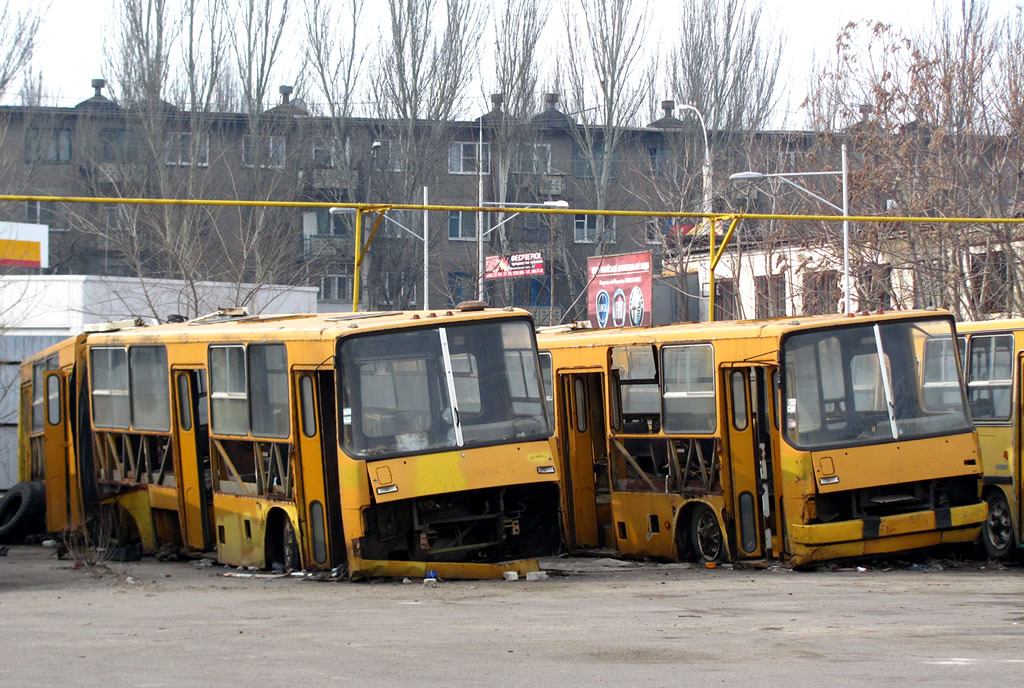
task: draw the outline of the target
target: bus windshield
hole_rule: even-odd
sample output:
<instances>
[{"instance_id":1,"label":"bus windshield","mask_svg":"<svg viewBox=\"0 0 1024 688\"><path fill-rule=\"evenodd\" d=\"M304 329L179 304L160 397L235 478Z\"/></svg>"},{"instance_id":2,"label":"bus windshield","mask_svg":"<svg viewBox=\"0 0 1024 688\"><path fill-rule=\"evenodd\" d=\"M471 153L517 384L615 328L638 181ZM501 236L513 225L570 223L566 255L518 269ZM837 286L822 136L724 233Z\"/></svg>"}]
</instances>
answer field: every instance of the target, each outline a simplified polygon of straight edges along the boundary
<instances>
[{"instance_id":1,"label":"bus windshield","mask_svg":"<svg viewBox=\"0 0 1024 688\"><path fill-rule=\"evenodd\" d=\"M343 431L343 446L350 455L374 460L407 454L544 438L550 434L532 328L527 320L502 320L377 333L341 339L338 349L341 391L340 426Z\"/></svg>"},{"instance_id":2,"label":"bus windshield","mask_svg":"<svg viewBox=\"0 0 1024 688\"><path fill-rule=\"evenodd\" d=\"M913 439L970 430L960 377L951 375L945 384L953 386L939 395L930 390L926 373L931 363L922 360L938 341L953 341L952 323L944 319L893 321L793 334L782 340L782 359L785 365L782 407L786 437L796 447L810 450ZM957 362L951 353L947 363L955 367Z\"/></svg>"}]
</instances>

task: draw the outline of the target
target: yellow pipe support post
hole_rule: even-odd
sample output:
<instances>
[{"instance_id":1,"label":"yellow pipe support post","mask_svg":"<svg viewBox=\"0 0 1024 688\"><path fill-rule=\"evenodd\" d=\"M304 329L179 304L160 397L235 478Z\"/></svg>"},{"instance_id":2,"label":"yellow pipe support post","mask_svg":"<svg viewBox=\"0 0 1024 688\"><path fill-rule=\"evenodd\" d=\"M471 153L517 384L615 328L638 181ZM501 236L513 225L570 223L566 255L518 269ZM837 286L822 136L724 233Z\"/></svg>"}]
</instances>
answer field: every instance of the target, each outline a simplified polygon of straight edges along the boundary
<instances>
[{"instance_id":1,"label":"yellow pipe support post","mask_svg":"<svg viewBox=\"0 0 1024 688\"><path fill-rule=\"evenodd\" d=\"M710 264L710 259L714 257L715 249L716 218L712 217L709 220L710 230L709 247L710 251L709 255L709 305L708 322L713 322L715 318L714 315L714 298L715 294L714 271L714 267Z\"/></svg>"},{"instance_id":2,"label":"yellow pipe support post","mask_svg":"<svg viewBox=\"0 0 1024 688\"><path fill-rule=\"evenodd\" d=\"M378 211L378 216L367 240L361 251L359 259L360 264L365 258L365 256L384 218L387 209L382 209Z\"/></svg>"},{"instance_id":3,"label":"yellow pipe support post","mask_svg":"<svg viewBox=\"0 0 1024 688\"><path fill-rule=\"evenodd\" d=\"M353 283L353 313L358 312L360 277L360 268L362 260L361 253L362 238L361 233L362 218L363 208L356 208L354 227L355 249Z\"/></svg>"},{"instance_id":4,"label":"yellow pipe support post","mask_svg":"<svg viewBox=\"0 0 1024 688\"><path fill-rule=\"evenodd\" d=\"M740 218L738 217L733 217L728 230L727 231L717 252L712 251L712 259L710 265L712 270L716 268L725 251L730 240L739 222Z\"/></svg>"}]
</instances>

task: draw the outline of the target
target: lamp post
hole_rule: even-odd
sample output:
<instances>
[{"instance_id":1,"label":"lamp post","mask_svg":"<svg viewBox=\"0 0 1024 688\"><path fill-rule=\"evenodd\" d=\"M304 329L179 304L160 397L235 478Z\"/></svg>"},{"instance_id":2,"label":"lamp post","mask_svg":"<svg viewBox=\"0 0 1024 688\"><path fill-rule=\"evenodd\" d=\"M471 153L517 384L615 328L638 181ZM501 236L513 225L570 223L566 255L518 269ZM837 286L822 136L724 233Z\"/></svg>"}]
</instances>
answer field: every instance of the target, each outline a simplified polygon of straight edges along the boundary
<instances>
[{"instance_id":1,"label":"lamp post","mask_svg":"<svg viewBox=\"0 0 1024 688\"><path fill-rule=\"evenodd\" d=\"M845 313L851 313L851 290L849 256L849 208L847 146L844 142L841 147L841 170L810 172L772 173L761 173L749 171L736 173L730 176L730 182L754 182L769 178L777 178L826 205L840 212L843 218L843 301ZM791 177L808 177L810 176L841 176L842 182L842 208L792 180Z\"/></svg>"},{"instance_id":2,"label":"lamp post","mask_svg":"<svg viewBox=\"0 0 1024 688\"><path fill-rule=\"evenodd\" d=\"M705 121L703 115L697 107L691 104L682 104L678 106L680 110L685 110L692 111L697 117L702 130L704 145L704 155L702 167L702 194L703 206L702 211L709 215L713 212L712 179L712 169L708 134ZM707 222L709 218L705 217L703 221Z\"/></svg>"},{"instance_id":3,"label":"lamp post","mask_svg":"<svg viewBox=\"0 0 1024 688\"><path fill-rule=\"evenodd\" d=\"M486 230L481 230L482 222L478 226L477 236L478 260L478 285L477 296L478 300L484 301L484 282L485 262L483 248L483 241L484 237L522 213L516 212ZM494 206L505 208L568 208L569 204L564 199L539 203L522 203L480 202L481 207Z\"/></svg>"}]
</instances>

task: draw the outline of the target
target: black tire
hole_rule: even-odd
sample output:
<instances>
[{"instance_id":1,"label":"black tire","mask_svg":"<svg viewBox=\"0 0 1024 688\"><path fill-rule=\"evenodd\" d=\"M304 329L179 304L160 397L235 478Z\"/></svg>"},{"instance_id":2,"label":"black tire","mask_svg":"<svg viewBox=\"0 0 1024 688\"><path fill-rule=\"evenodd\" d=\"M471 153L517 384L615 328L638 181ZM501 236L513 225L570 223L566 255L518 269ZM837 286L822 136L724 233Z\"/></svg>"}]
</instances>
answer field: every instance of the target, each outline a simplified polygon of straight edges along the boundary
<instances>
[{"instance_id":1,"label":"black tire","mask_svg":"<svg viewBox=\"0 0 1024 688\"><path fill-rule=\"evenodd\" d=\"M1004 494L1000 491L993 491L986 494L984 498L988 505L988 515L982 527L981 539L986 555L991 559L1003 559L1008 555L1013 547L1015 538L1011 511Z\"/></svg>"},{"instance_id":2,"label":"black tire","mask_svg":"<svg viewBox=\"0 0 1024 688\"><path fill-rule=\"evenodd\" d=\"M13 544L22 542L26 536L45 531L45 485L38 481L33 483L22 482L11 488L0 502L0 543Z\"/></svg>"},{"instance_id":3,"label":"black tire","mask_svg":"<svg viewBox=\"0 0 1024 688\"><path fill-rule=\"evenodd\" d=\"M714 512L707 506L702 504L694 508L690 523L690 536L689 543L694 557L697 563L719 562L724 558L726 549L722 532Z\"/></svg>"},{"instance_id":4,"label":"black tire","mask_svg":"<svg viewBox=\"0 0 1024 688\"><path fill-rule=\"evenodd\" d=\"M283 566L285 571L288 572L301 569L301 562L296 534L292 525L289 519L285 518L284 524L282 530L282 538Z\"/></svg>"}]
</instances>

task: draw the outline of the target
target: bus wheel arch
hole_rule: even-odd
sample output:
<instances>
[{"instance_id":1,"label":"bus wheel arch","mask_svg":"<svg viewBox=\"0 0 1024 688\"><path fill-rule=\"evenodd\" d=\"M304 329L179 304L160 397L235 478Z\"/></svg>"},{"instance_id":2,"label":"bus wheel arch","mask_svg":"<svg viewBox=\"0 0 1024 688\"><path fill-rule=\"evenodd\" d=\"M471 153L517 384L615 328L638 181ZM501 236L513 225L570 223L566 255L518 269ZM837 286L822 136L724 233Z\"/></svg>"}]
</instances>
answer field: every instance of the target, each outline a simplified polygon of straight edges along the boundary
<instances>
[{"instance_id":1,"label":"bus wheel arch","mask_svg":"<svg viewBox=\"0 0 1024 688\"><path fill-rule=\"evenodd\" d=\"M688 520L688 532L691 554L698 564L722 561L728 558L728 546L720 520L715 510L709 504L702 502L696 502L690 512Z\"/></svg>"},{"instance_id":2,"label":"bus wheel arch","mask_svg":"<svg viewBox=\"0 0 1024 688\"><path fill-rule=\"evenodd\" d=\"M273 508L268 512L265 539L265 549L266 569L279 569L283 571L298 570L302 567L297 534L290 518L285 510L278 508Z\"/></svg>"},{"instance_id":3,"label":"bus wheel arch","mask_svg":"<svg viewBox=\"0 0 1024 688\"><path fill-rule=\"evenodd\" d=\"M990 485L983 491L983 499L988 505L988 514L982 527L981 540L986 555L991 559L1001 559L1006 557L1013 548L1015 537L1012 512L1004 492L997 486Z\"/></svg>"},{"instance_id":4,"label":"bus wheel arch","mask_svg":"<svg viewBox=\"0 0 1024 688\"><path fill-rule=\"evenodd\" d=\"M724 560L728 558L728 547L721 521L712 505L701 500L694 500L685 504L680 510L676 519L675 534L678 561L690 560L702 563Z\"/></svg>"}]
</instances>

